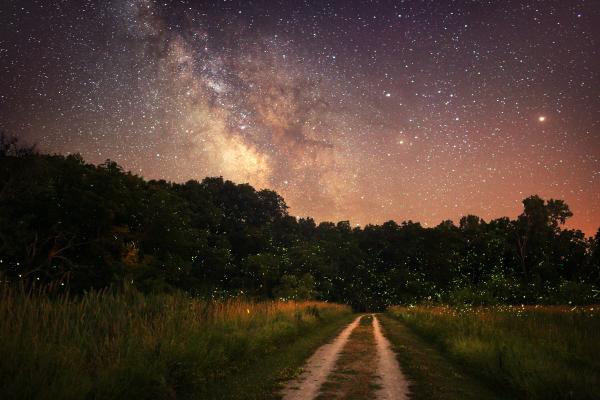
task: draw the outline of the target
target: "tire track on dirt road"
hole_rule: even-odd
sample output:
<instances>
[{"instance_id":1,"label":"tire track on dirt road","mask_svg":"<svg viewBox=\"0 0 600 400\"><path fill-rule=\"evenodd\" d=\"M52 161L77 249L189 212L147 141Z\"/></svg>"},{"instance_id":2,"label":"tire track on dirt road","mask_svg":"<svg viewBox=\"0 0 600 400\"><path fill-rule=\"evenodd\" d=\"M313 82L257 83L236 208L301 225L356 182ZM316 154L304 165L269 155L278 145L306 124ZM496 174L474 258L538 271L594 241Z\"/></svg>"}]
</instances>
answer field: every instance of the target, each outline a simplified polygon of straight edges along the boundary
<instances>
[{"instance_id":1,"label":"tire track on dirt road","mask_svg":"<svg viewBox=\"0 0 600 400\"><path fill-rule=\"evenodd\" d=\"M353 330L357 327L362 316L359 316L350 324L335 338L333 342L323 345L308 359L303 372L298 378L291 381L283 388L283 400L313 400L317 395L322 385L332 371L339 355Z\"/></svg>"},{"instance_id":2,"label":"tire track on dirt road","mask_svg":"<svg viewBox=\"0 0 600 400\"><path fill-rule=\"evenodd\" d=\"M382 333L379 321L375 315L373 315L373 326L376 345L379 361L377 371L379 378L381 387L376 393L377 400L408 400L409 384L401 370L395 354L388 339Z\"/></svg>"}]
</instances>

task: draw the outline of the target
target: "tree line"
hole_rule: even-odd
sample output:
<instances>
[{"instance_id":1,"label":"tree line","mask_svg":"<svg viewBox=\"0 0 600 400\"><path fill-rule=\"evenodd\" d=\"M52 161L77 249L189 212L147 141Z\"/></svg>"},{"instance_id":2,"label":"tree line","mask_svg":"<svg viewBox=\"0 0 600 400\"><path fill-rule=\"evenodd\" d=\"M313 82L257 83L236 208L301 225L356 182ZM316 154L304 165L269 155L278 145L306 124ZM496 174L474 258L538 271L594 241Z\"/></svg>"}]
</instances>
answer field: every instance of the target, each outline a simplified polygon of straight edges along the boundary
<instances>
[{"instance_id":1,"label":"tree line","mask_svg":"<svg viewBox=\"0 0 600 400\"><path fill-rule=\"evenodd\" d=\"M183 290L197 296L216 298L242 295L255 298L319 299L350 304L362 310L427 301L475 304L520 303L588 303L600 301L600 231L591 239L578 230L564 229L564 222L573 215L564 201L531 196L523 200L523 212L516 219L498 218L487 222L471 214L460 219L458 225L446 220L431 229L411 221L352 228L348 221L316 223L313 219L290 217L284 199L272 190L259 190L216 177L179 184L162 180L147 180L125 171L112 160L96 166L86 163L80 155L42 155L2 135L0 142L0 279L6 282L51 283L74 293L125 284L146 292Z\"/></svg>"}]
</instances>

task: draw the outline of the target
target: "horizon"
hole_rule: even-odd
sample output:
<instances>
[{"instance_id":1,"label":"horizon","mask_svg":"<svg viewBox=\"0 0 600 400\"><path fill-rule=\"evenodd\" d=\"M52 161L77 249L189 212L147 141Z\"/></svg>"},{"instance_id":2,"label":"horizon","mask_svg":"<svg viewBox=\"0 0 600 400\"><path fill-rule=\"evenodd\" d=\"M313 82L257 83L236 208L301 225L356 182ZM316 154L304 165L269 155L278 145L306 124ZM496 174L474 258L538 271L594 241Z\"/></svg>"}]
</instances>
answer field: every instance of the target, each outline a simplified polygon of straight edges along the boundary
<instances>
[{"instance_id":1,"label":"horizon","mask_svg":"<svg viewBox=\"0 0 600 400\"><path fill-rule=\"evenodd\" d=\"M411 222L419 224L425 228L434 228L442 223L446 221L451 221L454 225L458 227L461 218L471 215L479 217L483 222L488 223L494 220L506 217L514 221L523 211L523 206L522 201L526 198L532 196L538 196L547 201L553 198L541 196L537 193L532 193L525 196L519 202L520 210L516 211L514 215L500 215L489 218L486 218L476 213L469 213L458 216L454 218L447 218L431 224L421 221L408 218L392 218L376 222L368 222L363 224L357 223L348 218L335 220L318 219L310 215L298 215L288 212L288 214L296 219L313 219L317 225L321 223L332 223L337 224L341 222L349 222L352 229L357 227L362 229L368 226L379 226L387 222L394 222L400 225L406 222ZM189 181L195 181L200 182L206 178L220 178L228 180L237 185L241 185L246 184L251 186L257 191L265 189L272 190L281 195L281 194L274 189L266 187L260 188L255 187L248 182L237 182L222 176L208 176L180 181L170 180L158 177L154 178L149 178L130 170L123 168L122 164L116 163L126 172L139 177L146 181L155 180L164 180L167 182L177 184L184 184ZM575 215L568 219L566 223L561 225L563 229L570 229L579 230L583 232L587 238L593 238L600 229L600 225L596 227L591 226L589 232L574 226L570 222ZM50 155L67 156L71 154L51 153L41 153L41 155ZM91 163L84 159L84 162L97 166L103 163ZM289 211L290 209L286 199L282 196L287 206ZM107 158L104 162L109 161L115 161ZM554 199L558 201L564 199ZM74 155L79 153L70 153Z\"/></svg>"},{"instance_id":2,"label":"horizon","mask_svg":"<svg viewBox=\"0 0 600 400\"><path fill-rule=\"evenodd\" d=\"M453 221L454 225L458 226L460 219L465 216L472 215L479 217L486 223L499 218L506 217L512 220L516 219L523 211L523 206L522 201L527 197L537 195L546 200L552 199L552 197L547 197L537 193L529 193L516 202L515 209L512 214L500 215L485 217L475 212L465 213L454 217L440 219L439 221L430 223L408 218L390 218L377 221L371 221L364 223L357 223L350 217L333 220L325 219L318 219L311 215L297 215L291 212L289 214L297 219L304 218L311 218L318 224L322 222L331 222L335 223L349 221L352 228L357 227L363 228L369 225L381 225L386 222L392 221L398 224L405 222L412 222L421 224L425 228L433 228L447 220ZM584 233L586 237L593 237L600 229L600 222L595 224L592 221L587 228L577 227L572 221L578 215L567 201L574 215L568 219L566 223L562 225L562 228L580 230ZM195 180L200 181L205 178L216 177L222 177L223 179L230 180L222 176L204 176L206 177L193 178L181 181L169 180L166 181L181 184L191 180ZM249 182L238 182L231 180L234 184L248 184L252 186L257 190L266 189L275 191L281 195L280 191L267 187L255 187ZM165 179L159 177L151 178L139 174L135 174L146 180L156 180ZM288 207L288 211L292 210L286 198L282 196ZM125 169L126 171L134 173L134 171Z\"/></svg>"}]
</instances>

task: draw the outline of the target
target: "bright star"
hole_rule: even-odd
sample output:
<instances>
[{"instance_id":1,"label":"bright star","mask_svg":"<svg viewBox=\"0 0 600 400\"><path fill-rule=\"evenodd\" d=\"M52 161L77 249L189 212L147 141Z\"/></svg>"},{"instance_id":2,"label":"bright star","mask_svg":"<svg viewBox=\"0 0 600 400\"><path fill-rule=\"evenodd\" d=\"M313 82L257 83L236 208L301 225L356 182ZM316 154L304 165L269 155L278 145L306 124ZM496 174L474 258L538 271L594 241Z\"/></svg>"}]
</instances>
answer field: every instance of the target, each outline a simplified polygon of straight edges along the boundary
<instances>
[{"instance_id":1,"label":"bright star","mask_svg":"<svg viewBox=\"0 0 600 400\"><path fill-rule=\"evenodd\" d=\"M539 122L543 122L547 119L546 118L545 116L539 116L539 119L538 117Z\"/></svg>"}]
</instances>

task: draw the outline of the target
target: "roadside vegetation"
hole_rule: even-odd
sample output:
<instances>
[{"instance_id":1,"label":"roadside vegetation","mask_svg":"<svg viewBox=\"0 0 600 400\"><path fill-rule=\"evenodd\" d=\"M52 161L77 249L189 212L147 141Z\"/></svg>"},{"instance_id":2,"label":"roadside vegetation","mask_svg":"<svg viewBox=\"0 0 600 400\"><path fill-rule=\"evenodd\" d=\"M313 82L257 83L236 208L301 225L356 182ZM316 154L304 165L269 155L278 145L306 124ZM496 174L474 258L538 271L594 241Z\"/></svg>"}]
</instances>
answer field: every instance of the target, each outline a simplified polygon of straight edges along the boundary
<instances>
[{"instance_id":1,"label":"roadside vegetation","mask_svg":"<svg viewBox=\"0 0 600 400\"><path fill-rule=\"evenodd\" d=\"M397 319L386 313L379 316L384 334L392 344L403 372L409 382L410 400L514 400L514 396L502 396L494 391L486 383L466 372L464 368L441 353L437 347L415 333Z\"/></svg>"},{"instance_id":2,"label":"roadside vegetation","mask_svg":"<svg viewBox=\"0 0 600 400\"><path fill-rule=\"evenodd\" d=\"M598 307L534 306L462 307L439 307L418 306L414 307L391 307L386 314L401 321L415 333L439 349L442 353L468 373L487 383L506 398L549 399L598 399L600 382L600 316ZM394 329L402 329L388 323L386 327L393 342Z\"/></svg>"},{"instance_id":3,"label":"roadside vegetation","mask_svg":"<svg viewBox=\"0 0 600 400\"><path fill-rule=\"evenodd\" d=\"M212 302L196 300L182 293L153 295L143 295L135 290L89 292L76 298L64 294L53 296L45 291L33 292L0 285L0 399L103 399L126 398L144 399L229 398L269 398L281 380L290 378L314 349L334 334L352 316L349 307L319 302L286 302L276 301L258 302L234 300Z\"/></svg>"}]
</instances>

